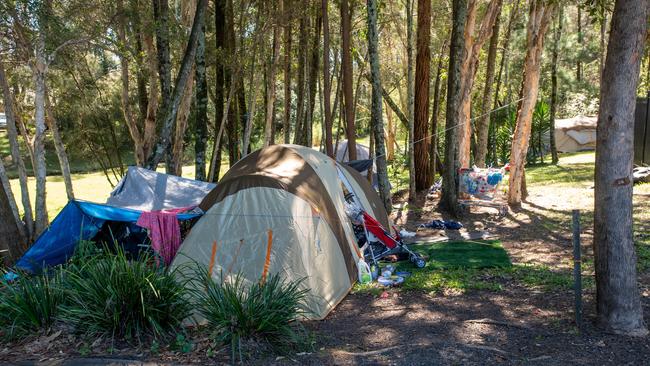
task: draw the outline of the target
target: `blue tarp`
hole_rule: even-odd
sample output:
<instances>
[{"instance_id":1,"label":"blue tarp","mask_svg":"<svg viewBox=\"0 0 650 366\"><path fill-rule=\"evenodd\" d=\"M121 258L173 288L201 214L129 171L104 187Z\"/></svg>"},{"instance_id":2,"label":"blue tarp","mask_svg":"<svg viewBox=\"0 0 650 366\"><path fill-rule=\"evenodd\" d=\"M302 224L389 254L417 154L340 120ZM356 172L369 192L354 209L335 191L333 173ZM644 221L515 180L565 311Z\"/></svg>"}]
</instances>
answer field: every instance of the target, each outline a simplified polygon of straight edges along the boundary
<instances>
[{"instance_id":1,"label":"blue tarp","mask_svg":"<svg viewBox=\"0 0 650 366\"><path fill-rule=\"evenodd\" d=\"M19 269L33 273L38 272L44 267L62 264L72 255L77 244L81 240L90 240L96 235L106 221L128 222L135 223L142 212L130 209L76 200L68 203L52 222L48 229L44 231L32 246L15 265ZM200 216L200 213L186 213L177 215L179 220L187 220Z\"/></svg>"}]
</instances>

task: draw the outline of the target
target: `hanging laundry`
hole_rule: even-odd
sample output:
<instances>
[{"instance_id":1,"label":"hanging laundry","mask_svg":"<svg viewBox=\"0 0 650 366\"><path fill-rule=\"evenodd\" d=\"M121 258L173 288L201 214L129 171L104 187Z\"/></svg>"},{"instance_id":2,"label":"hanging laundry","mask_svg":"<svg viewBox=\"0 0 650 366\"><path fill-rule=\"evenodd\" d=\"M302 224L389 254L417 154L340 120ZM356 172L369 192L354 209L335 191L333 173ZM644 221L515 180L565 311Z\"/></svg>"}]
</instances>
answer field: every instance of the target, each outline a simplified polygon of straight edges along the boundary
<instances>
[{"instance_id":1,"label":"hanging laundry","mask_svg":"<svg viewBox=\"0 0 650 366\"><path fill-rule=\"evenodd\" d=\"M152 247L157 254L161 257L166 265L171 264L181 244L181 239L180 226L177 217L177 213L187 211L187 208L161 211L142 212L136 224L149 230L149 235L152 243Z\"/></svg>"},{"instance_id":2,"label":"hanging laundry","mask_svg":"<svg viewBox=\"0 0 650 366\"><path fill-rule=\"evenodd\" d=\"M441 230L458 230L464 226L460 223L455 221L450 220L444 221L446 220L433 220L429 222L419 225L417 229L424 228L434 229Z\"/></svg>"}]
</instances>

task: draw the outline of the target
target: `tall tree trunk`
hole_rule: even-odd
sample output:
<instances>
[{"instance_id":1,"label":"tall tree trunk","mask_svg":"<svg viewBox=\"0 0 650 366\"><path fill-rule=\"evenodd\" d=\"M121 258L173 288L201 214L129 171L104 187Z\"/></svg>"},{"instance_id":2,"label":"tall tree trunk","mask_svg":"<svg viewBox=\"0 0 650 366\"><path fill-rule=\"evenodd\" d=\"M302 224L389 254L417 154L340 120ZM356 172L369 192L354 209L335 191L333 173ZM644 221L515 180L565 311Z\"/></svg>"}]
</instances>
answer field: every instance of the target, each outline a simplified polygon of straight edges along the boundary
<instances>
[{"instance_id":1,"label":"tall tree trunk","mask_svg":"<svg viewBox=\"0 0 650 366\"><path fill-rule=\"evenodd\" d=\"M453 0L452 9L452 26L450 46L450 56L449 60L446 111L445 154L445 165L443 173L443 181L442 194L440 204L442 208L456 215L458 212L458 182L459 157L458 144L458 118L460 110L461 92L461 66L463 54L464 40L464 31L467 18L467 0Z\"/></svg>"},{"instance_id":2,"label":"tall tree trunk","mask_svg":"<svg viewBox=\"0 0 650 366\"><path fill-rule=\"evenodd\" d=\"M158 118L163 117L166 113L172 98L171 70L171 66L169 42L169 9L168 0L153 0L153 11L155 28L156 42L156 48L158 60L158 75L160 84L161 102L159 106L159 110L157 114Z\"/></svg>"},{"instance_id":3,"label":"tall tree trunk","mask_svg":"<svg viewBox=\"0 0 650 366\"><path fill-rule=\"evenodd\" d=\"M414 138L415 170L415 182L416 190L421 190L428 189L431 185L431 179L429 175L429 142L427 138L428 131L429 95L430 47L431 19L431 1L427 0L418 0L417 15L417 48L415 78L415 93Z\"/></svg>"},{"instance_id":4,"label":"tall tree trunk","mask_svg":"<svg viewBox=\"0 0 650 366\"><path fill-rule=\"evenodd\" d=\"M514 0L514 4L509 16L508 24L504 38L502 47L501 60L497 77L496 86L494 96L494 103L493 108L496 109L499 105L499 97L502 81L502 77L503 71L508 59L509 48L511 35L513 26L519 14L518 10L519 6L521 0Z\"/></svg>"},{"instance_id":5,"label":"tall tree trunk","mask_svg":"<svg viewBox=\"0 0 650 366\"><path fill-rule=\"evenodd\" d=\"M7 125L7 133L10 145L12 159L12 163L16 166L18 173L21 192L21 198L24 214L26 241L31 242L34 229L34 221L32 208L29 194L28 179L26 168L20 152L14 109L14 98L9 87L4 70L3 64L0 60L0 88L2 88ZM28 140L25 144L29 145Z\"/></svg>"},{"instance_id":6,"label":"tall tree trunk","mask_svg":"<svg viewBox=\"0 0 650 366\"><path fill-rule=\"evenodd\" d=\"M348 157L351 162L357 159L356 142L356 134L353 95L353 70L351 50L351 23L349 5L349 0L341 0L340 12L341 12L342 61L343 79L343 88L346 128L346 135L348 142Z\"/></svg>"},{"instance_id":7,"label":"tall tree trunk","mask_svg":"<svg viewBox=\"0 0 650 366\"><path fill-rule=\"evenodd\" d=\"M157 77L157 68L158 70L157 60L153 43L153 37L145 33L143 37L148 67L149 79L148 103L146 113L144 120L143 137L143 155L145 158L150 155L156 140L156 121L159 104L159 93Z\"/></svg>"},{"instance_id":8,"label":"tall tree trunk","mask_svg":"<svg viewBox=\"0 0 650 366\"><path fill-rule=\"evenodd\" d=\"M267 96L268 94L266 109L265 137L264 142L264 147L274 144L274 127L273 123L275 111L276 91L276 70L279 62L280 48L280 24L281 16L284 12L283 5L283 0L278 0L277 4L277 8L274 13L272 58L271 63L269 68L267 88Z\"/></svg>"},{"instance_id":9,"label":"tall tree trunk","mask_svg":"<svg viewBox=\"0 0 650 366\"><path fill-rule=\"evenodd\" d=\"M471 93L478 68L480 51L484 43L491 37L495 20L501 9L501 0L491 0L479 26L478 32L475 36L476 18L479 4L477 0L470 0L468 7L468 11L467 22L465 28L465 47L461 72L461 105L459 121L461 131L459 135L459 150L461 167L469 167L470 163L470 158L472 135L471 110Z\"/></svg>"},{"instance_id":10,"label":"tall tree trunk","mask_svg":"<svg viewBox=\"0 0 650 366\"><path fill-rule=\"evenodd\" d=\"M335 159L335 154L333 148L332 128L333 124L332 120L331 91L330 66L330 39L329 30L328 7L328 0L321 0L321 6L323 26L323 88L324 110L325 148L326 154Z\"/></svg>"},{"instance_id":11,"label":"tall tree trunk","mask_svg":"<svg viewBox=\"0 0 650 366\"><path fill-rule=\"evenodd\" d=\"M158 164L162 159L164 155L166 159L166 170L168 174L173 174L175 170L172 159L171 141L174 135L174 128L178 113L178 109L185 90L186 84L190 82L195 55L198 42L198 38L205 14L207 6L207 0L198 0L193 23L187 47L184 54L176 80L172 99L161 118L163 122L159 139L152 153L147 162L147 168L155 170Z\"/></svg>"},{"instance_id":12,"label":"tall tree trunk","mask_svg":"<svg viewBox=\"0 0 650 366\"><path fill-rule=\"evenodd\" d=\"M619 1L615 5L611 21L610 37L600 91L600 106L597 130L595 185L594 240L595 264L597 292L597 319L600 326L611 332L628 335L645 336L648 332L643 317L643 308L640 301L636 267L637 263L633 233L633 181L632 177L633 155L634 115L636 99L636 93L649 13L648 2L644 0Z\"/></svg>"},{"instance_id":13,"label":"tall tree trunk","mask_svg":"<svg viewBox=\"0 0 650 366\"><path fill-rule=\"evenodd\" d=\"M605 60L606 42L605 44L606 31L607 17L605 7L605 1L603 0L598 3L600 17L599 15L599 19L600 36L599 59L599 83L602 83L602 76Z\"/></svg>"},{"instance_id":14,"label":"tall tree trunk","mask_svg":"<svg viewBox=\"0 0 650 366\"><path fill-rule=\"evenodd\" d=\"M220 148L216 149L218 135L220 128L220 124L224 117L224 96L226 85L226 57L231 55L230 49L226 50L226 22L232 22L226 19L226 0L215 0L215 45L216 49L215 60L215 98L214 102L215 106L215 120L211 163L208 174L208 181L217 182L209 178L212 177L218 179L221 162L221 153ZM237 141L238 137L232 135L237 133L237 121L229 119L230 127L227 133L230 152L230 141Z\"/></svg>"},{"instance_id":15,"label":"tall tree trunk","mask_svg":"<svg viewBox=\"0 0 650 366\"><path fill-rule=\"evenodd\" d=\"M44 36L41 31L38 36L38 43L36 49L36 59L32 66L32 70L35 88L34 95L35 117L36 132L34 138L34 151L35 165L33 169L36 180L35 215L35 236L37 236L46 229L48 222L48 216L46 202L46 183L47 169L45 157L45 149L44 142L46 126L45 117L45 79L48 66L45 57L45 43Z\"/></svg>"},{"instance_id":16,"label":"tall tree trunk","mask_svg":"<svg viewBox=\"0 0 650 366\"><path fill-rule=\"evenodd\" d=\"M368 51L372 83L371 124L374 133L375 151L378 181L380 197L387 212L390 213L392 209L387 167L386 152L384 140L384 131L382 117L382 100L378 46L377 13L377 0L367 0L368 24Z\"/></svg>"},{"instance_id":17,"label":"tall tree trunk","mask_svg":"<svg viewBox=\"0 0 650 366\"><path fill-rule=\"evenodd\" d=\"M563 6L559 4L558 19L558 23L554 33L552 56L551 67L552 67L551 76L551 91L550 114L550 122L549 133L550 147L552 158L552 164L557 164L559 160L558 155L555 138L555 123L557 104L557 91L558 87L557 83L558 59L558 49L562 34L563 16Z\"/></svg>"},{"instance_id":18,"label":"tall tree trunk","mask_svg":"<svg viewBox=\"0 0 650 366\"><path fill-rule=\"evenodd\" d=\"M414 0L407 0L406 5L407 37L407 102L408 106L407 110L408 114L408 141L409 179L409 201L414 201L416 197L415 173L414 134L415 105L414 94L414 77L415 71L414 66L415 62L414 55L414 43L413 24Z\"/></svg>"},{"instance_id":19,"label":"tall tree trunk","mask_svg":"<svg viewBox=\"0 0 650 366\"><path fill-rule=\"evenodd\" d=\"M0 250L9 250L8 262L6 258L3 264L9 266L24 253L26 241L23 223L20 219L17 206L10 186L2 160L0 160ZM0 253L0 257L5 256Z\"/></svg>"},{"instance_id":20,"label":"tall tree trunk","mask_svg":"<svg viewBox=\"0 0 650 366\"><path fill-rule=\"evenodd\" d=\"M576 80L579 84L582 80L582 63L581 61L583 45L582 20L582 7L579 3L577 6L577 26L578 48L577 52L576 75Z\"/></svg>"},{"instance_id":21,"label":"tall tree trunk","mask_svg":"<svg viewBox=\"0 0 650 366\"><path fill-rule=\"evenodd\" d=\"M492 88L494 83L496 56L498 45L500 25L500 10L496 15L490 40L488 54L486 69L486 79L483 94L481 109L482 116L477 120L477 148L475 156L475 163L479 168L484 168L487 152L489 124L490 124L490 114L492 103Z\"/></svg>"},{"instance_id":22,"label":"tall tree trunk","mask_svg":"<svg viewBox=\"0 0 650 366\"><path fill-rule=\"evenodd\" d=\"M441 85L441 76L443 69L443 56L445 53L447 46L447 42L444 41L438 57L435 83L434 84L434 92L432 113L430 127L430 134L429 165L430 172L429 172L432 182L435 178L437 161L438 137L438 117L440 108L441 92L440 83Z\"/></svg>"},{"instance_id":23,"label":"tall tree trunk","mask_svg":"<svg viewBox=\"0 0 650 366\"><path fill-rule=\"evenodd\" d=\"M386 150L387 160L390 161L394 160L395 150L395 124L393 118L393 113L389 106L388 108L388 103L386 103L386 115L387 121L386 134L385 132L386 138Z\"/></svg>"},{"instance_id":24,"label":"tall tree trunk","mask_svg":"<svg viewBox=\"0 0 650 366\"><path fill-rule=\"evenodd\" d=\"M195 62L196 102L196 114L194 120L195 124L194 128L195 134L194 148L195 152L195 179L203 181L206 180L206 150L208 122L207 112L208 96L208 90L206 73L205 52L206 43L205 34L206 25L205 21L201 28L198 41Z\"/></svg>"},{"instance_id":25,"label":"tall tree trunk","mask_svg":"<svg viewBox=\"0 0 650 366\"><path fill-rule=\"evenodd\" d=\"M302 138L302 125L306 109L305 82L307 50L308 35L307 18L307 10L303 8L301 12L299 25L300 29L299 38L297 81L297 106L293 144L299 144Z\"/></svg>"},{"instance_id":26,"label":"tall tree trunk","mask_svg":"<svg viewBox=\"0 0 650 366\"><path fill-rule=\"evenodd\" d=\"M55 149L59 162L64 183L66 190L67 198L70 200L74 200L74 195L71 176L70 166L64 144L62 140L58 126L49 97L47 88L45 92L46 114L46 122L52 134Z\"/></svg>"},{"instance_id":27,"label":"tall tree trunk","mask_svg":"<svg viewBox=\"0 0 650 366\"><path fill-rule=\"evenodd\" d=\"M541 61L543 49L544 37L557 3L548 3L543 0L535 0L531 4L527 29L527 52L525 58L521 93L522 97L517 114L517 121L512 142L510 161L510 172L508 196L508 203L512 205L520 205L524 197L523 192L524 171L532 126L532 117L538 94Z\"/></svg>"},{"instance_id":28,"label":"tall tree trunk","mask_svg":"<svg viewBox=\"0 0 650 366\"><path fill-rule=\"evenodd\" d=\"M175 133L173 139L171 163L173 174L181 177L182 173L183 158L185 145L185 134L188 126L188 122L190 115L190 111L193 99L193 93L195 70L195 66L193 65L189 73L189 78L185 86L180 104L179 105L175 128Z\"/></svg>"},{"instance_id":29,"label":"tall tree trunk","mask_svg":"<svg viewBox=\"0 0 650 366\"><path fill-rule=\"evenodd\" d=\"M304 140L302 141L305 146L311 147L313 144L313 120L317 90L317 81L319 73L319 59L320 49L319 45L320 41L320 33L321 21L320 8L315 9L316 15L313 28L314 30L311 47L311 53L308 79L309 93L308 91L309 99L307 112L305 115L303 131Z\"/></svg>"},{"instance_id":30,"label":"tall tree trunk","mask_svg":"<svg viewBox=\"0 0 650 366\"><path fill-rule=\"evenodd\" d=\"M285 19L283 43L284 41L284 108L283 127L284 143L289 144L291 140L291 108L292 104L291 89L291 63L292 41L292 12L293 14L292 0L286 0L287 4L284 15Z\"/></svg>"}]
</instances>

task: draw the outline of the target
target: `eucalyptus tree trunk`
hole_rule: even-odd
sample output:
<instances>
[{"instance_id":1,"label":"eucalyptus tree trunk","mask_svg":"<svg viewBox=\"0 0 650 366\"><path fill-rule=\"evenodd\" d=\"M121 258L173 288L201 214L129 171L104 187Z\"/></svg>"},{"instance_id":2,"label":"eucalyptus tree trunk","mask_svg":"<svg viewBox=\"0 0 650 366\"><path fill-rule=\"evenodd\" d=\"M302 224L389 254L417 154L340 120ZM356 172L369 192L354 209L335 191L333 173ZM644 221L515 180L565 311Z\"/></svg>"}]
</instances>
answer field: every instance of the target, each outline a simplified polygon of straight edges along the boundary
<instances>
[{"instance_id":1,"label":"eucalyptus tree trunk","mask_svg":"<svg viewBox=\"0 0 650 366\"><path fill-rule=\"evenodd\" d=\"M292 0L286 0L287 4L284 15L285 19L283 42L284 42L284 106L283 127L284 143L289 144L291 140L291 108L292 104L291 83L291 63L292 41Z\"/></svg>"},{"instance_id":2,"label":"eucalyptus tree trunk","mask_svg":"<svg viewBox=\"0 0 650 366\"><path fill-rule=\"evenodd\" d=\"M206 73L205 52L206 43L205 36L205 31L206 27L204 22L201 28L198 41L195 62L195 71L196 93L195 102L196 114L194 119L195 127L194 125L195 135L194 145L195 155L195 179L203 181L206 180L206 152L208 121L207 111L208 97L208 90Z\"/></svg>"},{"instance_id":3,"label":"eucalyptus tree trunk","mask_svg":"<svg viewBox=\"0 0 650 366\"><path fill-rule=\"evenodd\" d=\"M414 97L414 49L413 18L414 4L415 0L407 0L406 5L407 37L407 93L408 115L408 124L409 142L407 147L409 160L409 201L413 201L416 197L415 174L414 136L414 120L415 116Z\"/></svg>"},{"instance_id":4,"label":"eucalyptus tree trunk","mask_svg":"<svg viewBox=\"0 0 650 366\"><path fill-rule=\"evenodd\" d=\"M165 157L167 173L172 174L176 171L173 164L171 144L174 133L174 129L179 107L187 84L190 80L192 75L192 66L194 62L195 56L200 30L203 24L207 5L207 0L198 0L190 36L188 42L176 80L173 95L171 102L167 107L161 116L162 128L158 141L152 153L147 162L147 168L155 170L159 162Z\"/></svg>"},{"instance_id":5,"label":"eucalyptus tree trunk","mask_svg":"<svg viewBox=\"0 0 650 366\"><path fill-rule=\"evenodd\" d=\"M35 89L34 93L35 121L36 128L33 145L35 165L33 169L36 182L35 213L35 236L37 236L46 229L48 222L48 216L46 202L46 181L47 169L45 157L45 149L44 142L46 126L45 117L45 79L48 66L45 56L45 44L43 32L39 33L35 55L35 59L31 66L33 76Z\"/></svg>"},{"instance_id":6,"label":"eucalyptus tree trunk","mask_svg":"<svg viewBox=\"0 0 650 366\"><path fill-rule=\"evenodd\" d=\"M429 173L432 180L436 179L435 178L437 165L438 133L437 134L438 126L438 117L440 109L441 91L440 85L441 83L441 76L443 69L443 56L447 47L447 43L445 40L438 56L438 60L436 69L436 77L434 85L434 92L432 112L430 127L430 135L429 166L430 171Z\"/></svg>"},{"instance_id":7,"label":"eucalyptus tree trunk","mask_svg":"<svg viewBox=\"0 0 650 366\"><path fill-rule=\"evenodd\" d=\"M351 162L357 159L356 142L356 134L353 95L353 70L351 50L351 23L349 5L349 0L341 0L340 10L341 14L341 27L342 49L342 60L343 90L346 127L346 135L348 142L348 157Z\"/></svg>"},{"instance_id":8,"label":"eucalyptus tree trunk","mask_svg":"<svg viewBox=\"0 0 650 366\"><path fill-rule=\"evenodd\" d=\"M313 143L313 119L315 107L315 102L317 91L317 81L319 73L319 56L320 52L319 48L321 23L322 19L320 13L320 8L316 8L316 15L313 26L314 33L313 34L309 67L308 84L309 89L308 93L309 97L307 108L303 125L303 139L302 144L306 146L311 147Z\"/></svg>"},{"instance_id":9,"label":"eucalyptus tree trunk","mask_svg":"<svg viewBox=\"0 0 650 366\"><path fill-rule=\"evenodd\" d=\"M552 158L552 163L557 164L559 160L558 155L555 138L555 123L557 104L557 91L558 87L557 83L558 57L558 49L562 34L563 18L563 6L559 4L558 23L554 33L551 67L551 91L550 114L550 124L549 131L550 147Z\"/></svg>"},{"instance_id":10,"label":"eucalyptus tree trunk","mask_svg":"<svg viewBox=\"0 0 650 366\"><path fill-rule=\"evenodd\" d=\"M179 105L175 127L175 132L173 138L171 163L173 174L178 176L182 176L182 169L185 144L185 135L188 125L190 115L190 111L193 100L193 92L195 71L194 60L192 60L193 64L189 73L189 77L184 89L181 101Z\"/></svg>"},{"instance_id":11,"label":"eucalyptus tree trunk","mask_svg":"<svg viewBox=\"0 0 650 366\"><path fill-rule=\"evenodd\" d=\"M160 84L161 102L159 106L158 118L163 117L167 110L172 98L171 69L171 64L169 44L169 7L168 0L153 0L153 10L155 29L158 72L158 75Z\"/></svg>"},{"instance_id":12,"label":"eucalyptus tree trunk","mask_svg":"<svg viewBox=\"0 0 650 366\"><path fill-rule=\"evenodd\" d=\"M579 84L582 80L582 71L581 53L583 48L584 38L582 28L582 8L581 4L577 4L577 32L578 42L576 69L576 80Z\"/></svg>"},{"instance_id":13,"label":"eucalyptus tree trunk","mask_svg":"<svg viewBox=\"0 0 650 366\"><path fill-rule=\"evenodd\" d=\"M215 6L215 46L216 50L215 57L215 92L214 96L215 112L215 116L213 141L211 163L208 172L208 180L215 183L219 176L221 163L221 145L217 146L217 140L220 140L219 131L221 122L224 118L224 97L226 85L226 74L231 75L225 71L227 67L225 61L227 56L226 35L226 0L216 0L214 4ZM235 126L227 132L229 142L238 140L237 134L236 121L228 121ZM229 151L231 150L229 145Z\"/></svg>"},{"instance_id":14,"label":"eucalyptus tree trunk","mask_svg":"<svg viewBox=\"0 0 650 366\"><path fill-rule=\"evenodd\" d=\"M302 125L306 109L305 82L308 34L307 19L307 10L303 8L301 11L299 26L300 30L299 35L299 41L297 74L297 105L293 144L299 144L302 138Z\"/></svg>"},{"instance_id":15,"label":"eucalyptus tree trunk","mask_svg":"<svg viewBox=\"0 0 650 366\"><path fill-rule=\"evenodd\" d=\"M24 227L22 222L19 217L18 210L6 173L4 166L0 159L0 250L8 250L9 256L5 260L3 264L9 266L22 255L25 249L26 240ZM3 253L0 253L0 257L4 257Z\"/></svg>"},{"instance_id":16,"label":"eucalyptus tree trunk","mask_svg":"<svg viewBox=\"0 0 650 366\"><path fill-rule=\"evenodd\" d=\"M445 153L445 168L443 172L443 182L440 206L456 216L458 212L458 176L459 162L458 139L458 118L460 110L461 94L461 66L463 54L464 40L464 31L467 18L467 0L453 0L452 7L452 25L450 47L450 54L448 72L448 78L446 112Z\"/></svg>"},{"instance_id":17,"label":"eucalyptus tree trunk","mask_svg":"<svg viewBox=\"0 0 650 366\"><path fill-rule=\"evenodd\" d=\"M597 298L597 324L608 331L624 335L643 336L649 334L644 320L637 279L637 258L635 252L633 229L633 181L632 176L633 158L634 115L636 100L636 89L639 81L640 63L646 35L649 7L647 0L616 1L611 21L611 31L600 91L600 105L597 130L595 184L594 243Z\"/></svg>"},{"instance_id":18,"label":"eucalyptus tree trunk","mask_svg":"<svg viewBox=\"0 0 650 366\"><path fill-rule=\"evenodd\" d=\"M508 203L512 205L520 205L522 200L525 196L525 166L532 125L532 117L538 94L541 62L543 50L543 43L545 34L556 7L557 3L549 3L544 0L534 0L531 4L529 14L529 20L527 28L527 51L524 63L522 86L522 96L517 113L517 121L511 146L509 186L508 195Z\"/></svg>"},{"instance_id":19,"label":"eucalyptus tree trunk","mask_svg":"<svg viewBox=\"0 0 650 366\"><path fill-rule=\"evenodd\" d=\"M20 152L14 109L14 98L9 87L2 62L0 62L0 87L2 88L3 98L7 123L7 133L10 145L12 162L17 168L21 193L21 199L24 213L25 231L27 242L31 242L34 229L34 221L32 208L29 194L28 179L26 168Z\"/></svg>"},{"instance_id":20,"label":"eucalyptus tree trunk","mask_svg":"<svg viewBox=\"0 0 650 366\"><path fill-rule=\"evenodd\" d=\"M367 39L368 37L368 52L370 63L372 86L371 121L371 126L373 130L378 182L380 196L385 209L390 214L392 207L388 177L386 154L384 139L384 130L382 118L382 98L380 74L380 66L378 50L378 40L377 19L378 15L377 0L367 0L368 26Z\"/></svg>"},{"instance_id":21,"label":"eucalyptus tree trunk","mask_svg":"<svg viewBox=\"0 0 650 366\"><path fill-rule=\"evenodd\" d=\"M264 147L274 144L274 127L273 123L275 111L276 91L276 70L279 62L280 48L280 18L284 11L283 6L283 0L278 0L277 7L274 13L272 57L269 69L267 88L267 96L266 115Z\"/></svg>"},{"instance_id":22,"label":"eucalyptus tree trunk","mask_svg":"<svg viewBox=\"0 0 650 366\"><path fill-rule=\"evenodd\" d=\"M418 0L418 5L417 12L418 16L417 23L417 48L415 78L415 94L414 136L415 172L415 182L416 190L423 190L428 189L431 185L432 181L429 175L429 142L427 136L428 132L429 96L429 85L430 63L431 56L430 47L431 19L431 1L427 0Z\"/></svg>"},{"instance_id":23,"label":"eucalyptus tree trunk","mask_svg":"<svg viewBox=\"0 0 650 366\"><path fill-rule=\"evenodd\" d=\"M471 112L471 93L478 67L480 52L483 45L491 36L496 18L501 9L502 0L491 0L485 13L479 25L478 33L475 35L476 19L479 5L477 0L470 0L468 6L468 15L464 33L465 41L463 57L463 61L461 69L461 106L459 120L460 127L459 144L460 163L461 167L469 167L470 159L472 135Z\"/></svg>"},{"instance_id":24,"label":"eucalyptus tree trunk","mask_svg":"<svg viewBox=\"0 0 650 366\"><path fill-rule=\"evenodd\" d=\"M47 89L46 90L45 94L46 112L46 122L52 134L55 149L59 162L68 200L74 200L74 195L70 167L64 143L63 143L58 126L50 100Z\"/></svg>"},{"instance_id":25,"label":"eucalyptus tree trunk","mask_svg":"<svg viewBox=\"0 0 650 366\"><path fill-rule=\"evenodd\" d=\"M328 7L328 0L321 0L321 7L323 27L323 91L324 113L324 127L325 151L328 156L335 158L335 154L333 148L332 128L333 124L332 120L331 91L330 66L330 39L329 30Z\"/></svg>"},{"instance_id":26,"label":"eucalyptus tree trunk","mask_svg":"<svg viewBox=\"0 0 650 366\"><path fill-rule=\"evenodd\" d=\"M500 26L500 10L496 15L490 40L488 54L486 69L486 79L483 94L481 108L481 116L477 122L477 148L475 154L475 165L484 169L487 154L488 136L489 126L491 117L490 114L492 103L492 88L494 83L495 71L496 57L498 45Z\"/></svg>"}]
</instances>

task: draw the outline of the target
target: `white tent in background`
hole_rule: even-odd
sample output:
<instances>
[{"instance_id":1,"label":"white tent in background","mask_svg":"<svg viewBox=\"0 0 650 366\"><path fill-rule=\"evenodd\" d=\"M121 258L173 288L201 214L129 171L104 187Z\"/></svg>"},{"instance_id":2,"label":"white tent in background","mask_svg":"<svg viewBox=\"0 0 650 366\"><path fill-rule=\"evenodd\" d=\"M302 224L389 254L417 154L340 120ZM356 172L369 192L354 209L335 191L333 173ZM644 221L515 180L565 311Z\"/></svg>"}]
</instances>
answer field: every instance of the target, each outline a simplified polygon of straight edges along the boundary
<instances>
[{"instance_id":1,"label":"white tent in background","mask_svg":"<svg viewBox=\"0 0 650 366\"><path fill-rule=\"evenodd\" d=\"M566 119L559 119L555 121L555 137L556 147L558 152L574 152L588 150L594 150L596 145L596 135L597 117L591 117L579 115L574 117Z\"/></svg>"},{"instance_id":2,"label":"white tent in background","mask_svg":"<svg viewBox=\"0 0 650 366\"><path fill-rule=\"evenodd\" d=\"M349 162L349 157L348 140L343 140L338 143L338 146L336 152L336 160L340 162ZM357 156L357 160L366 160L370 158L369 147L368 147L357 142L356 145Z\"/></svg>"}]
</instances>

